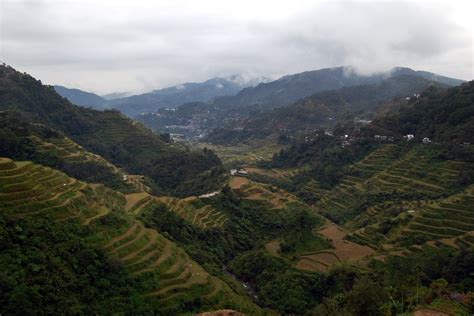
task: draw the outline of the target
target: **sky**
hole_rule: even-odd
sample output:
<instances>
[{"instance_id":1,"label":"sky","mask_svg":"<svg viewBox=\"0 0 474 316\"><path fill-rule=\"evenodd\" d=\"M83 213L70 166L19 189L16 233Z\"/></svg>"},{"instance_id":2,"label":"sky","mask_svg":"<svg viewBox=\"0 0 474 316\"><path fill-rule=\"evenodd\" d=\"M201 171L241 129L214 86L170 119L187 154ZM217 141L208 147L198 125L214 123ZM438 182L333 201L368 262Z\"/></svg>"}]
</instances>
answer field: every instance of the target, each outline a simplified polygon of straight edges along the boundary
<instances>
[{"instance_id":1,"label":"sky","mask_svg":"<svg viewBox=\"0 0 474 316\"><path fill-rule=\"evenodd\" d=\"M101 0L0 0L0 60L23 72L27 72L46 84L58 84L101 94L116 92L140 93L185 82L201 82L213 77L239 74L249 78L264 76L275 79L283 75L349 64L363 74L387 70L395 66L404 66L471 81L474 77L473 24L474 0L423 1L347 0L318 1L240 0L200 1L168 0L143 1Z\"/></svg>"}]
</instances>

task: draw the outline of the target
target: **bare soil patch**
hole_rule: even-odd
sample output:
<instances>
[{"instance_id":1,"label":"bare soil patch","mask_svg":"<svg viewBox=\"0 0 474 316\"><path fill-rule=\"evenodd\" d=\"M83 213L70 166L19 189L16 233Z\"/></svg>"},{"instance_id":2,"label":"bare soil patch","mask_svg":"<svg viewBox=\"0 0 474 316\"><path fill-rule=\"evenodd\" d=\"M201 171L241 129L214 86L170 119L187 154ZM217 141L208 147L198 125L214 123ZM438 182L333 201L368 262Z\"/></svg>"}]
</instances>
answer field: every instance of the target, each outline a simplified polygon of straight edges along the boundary
<instances>
[{"instance_id":1,"label":"bare soil patch","mask_svg":"<svg viewBox=\"0 0 474 316\"><path fill-rule=\"evenodd\" d=\"M238 189L244 185L249 183L248 179L243 177L233 177L230 181L230 183L229 184L232 189Z\"/></svg>"},{"instance_id":2,"label":"bare soil patch","mask_svg":"<svg viewBox=\"0 0 474 316\"><path fill-rule=\"evenodd\" d=\"M325 226L317 232L330 240L334 248L332 250L314 254L310 254L303 256L296 266L298 268L315 271L327 271L328 268L340 262L352 262L360 260L375 253L375 252L372 248L355 243L344 239L347 234L337 225L328 221ZM313 262L318 261L324 263L320 266ZM323 264L329 265L323 268Z\"/></svg>"},{"instance_id":3,"label":"bare soil patch","mask_svg":"<svg viewBox=\"0 0 474 316\"><path fill-rule=\"evenodd\" d=\"M133 207L137 202L147 197L149 194L145 192L140 192L142 193L133 193L125 195L127 202L125 208L127 211Z\"/></svg>"},{"instance_id":4,"label":"bare soil patch","mask_svg":"<svg viewBox=\"0 0 474 316\"><path fill-rule=\"evenodd\" d=\"M360 245L356 243L343 239L347 234L337 225L333 223L328 223L329 225L318 232L322 235L330 239L334 247L334 252L338 257L342 261L357 261L376 252L371 248L367 246Z\"/></svg>"},{"instance_id":5,"label":"bare soil patch","mask_svg":"<svg viewBox=\"0 0 474 316\"><path fill-rule=\"evenodd\" d=\"M306 258L302 258L296 265L296 268L303 270L311 271L324 272L328 272L329 270L328 266L325 265L319 262L316 262Z\"/></svg>"},{"instance_id":6,"label":"bare soil patch","mask_svg":"<svg viewBox=\"0 0 474 316\"><path fill-rule=\"evenodd\" d=\"M265 249L272 255L276 257L280 257L280 252L279 254L280 248L280 241L278 240L274 240L265 244Z\"/></svg>"}]
</instances>

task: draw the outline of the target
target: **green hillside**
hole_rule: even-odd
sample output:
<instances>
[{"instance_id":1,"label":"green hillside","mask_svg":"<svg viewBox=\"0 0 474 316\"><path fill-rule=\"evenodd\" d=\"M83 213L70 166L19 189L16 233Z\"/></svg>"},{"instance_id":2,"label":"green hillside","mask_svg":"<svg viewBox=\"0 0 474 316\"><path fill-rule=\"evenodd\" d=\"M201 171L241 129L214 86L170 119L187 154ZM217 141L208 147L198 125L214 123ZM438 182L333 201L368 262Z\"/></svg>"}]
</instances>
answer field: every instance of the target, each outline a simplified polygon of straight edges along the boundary
<instances>
[{"instance_id":1,"label":"green hillside","mask_svg":"<svg viewBox=\"0 0 474 316\"><path fill-rule=\"evenodd\" d=\"M266 137L272 134L296 135L303 132L313 132L318 129L325 128L334 128L340 121L349 120L355 117L372 118L386 102L397 100L397 103L403 102L407 98L419 93L432 86L442 89L449 87L436 81L432 81L413 75L399 75L368 84L345 87L329 91L323 91L301 99L291 104L269 111L265 111L251 115L246 119L231 123L227 126L221 125L210 133L208 141L219 143L244 142L249 139Z\"/></svg>"},{"instance_id":2,"label":"green hillside","mask_svg":"<svg viewBox=\"0 0 474 316\"><path fill-rule=\"evenodd\" d=\"M88 151L83 147L73 141L62 133L41 124L30 123L11 113L4 112L0 114L0 145L0 154L6 156L19 160L31 160L62 171L71 176L80 180L91 183L101 183L111 188L119 190L124 192L136 190L141 190L140 183L136 183L132 181L133 177L129 175L123 170L102 157Z\"/></svg>"},{"instance_id":3,"label":"green hillside","mask_svg":"<svg viewBox=\"0 0 474 316\"><path fill-rule=\"evenodd\" d=\"M433 87L424 91L419 98L413 98L406 104L401 104L397 103L391 106L387 114L377 117L367 128L364 132L364 134L400 135L413 134L420 139L427 137L438 141L459 143L468 142L473 143L474 109L473 101L474 95L474 80L461 85L445 90L440 90Z\"/></svg>"},{"instance_id":4,"label":"green hillside","mask_svg":"<svg viewBox=\"0 0 474 316\"><path fill-rule=\"evenodd\" d=\"M185 187L178 188L179 194L196 193L207 193L205 192L192 192L200 188L192 184L198 175L220 165L219 159L209 151L191 152L181 146L170 143L168 139L162 135L155 134L140 124L125 117L116 111L98 111L74 106L56 93L52 87L43 86L40 82L28 75L20 73L7 66L0 66L0 111L11 113L29 122L40 123L61 132L87 150L101 156L132 174L145 174L152 180L151 187L157 192L174 193L180 184L185 183ZM209 179L209 183L218 188L219 182Z\"/></svg>"},{"instance_id":5,"label":"green hillside","mask_svg":"<svg viewBox=\"0 0 474 316\"><path fill-rule=\"evenodd\" d=\"M71 226L73 222L87 227L81 239L88 241L83 246L103 250L111 261L119 263L124 280L129 279L137 299L145 302L141 305L157 312L176 313L184 310L188 311L226 307L239 308L253 313L259 310L246 299L238 295L219 279L210 275L174 243L155 230L146 227L134 218L133 214L125 211L126 199L123 195L99 185L90 185L68 177L64 174L55 170L28 162L16 162L6 158L0 158L0 208L3 216L9 221L47 219L53 222L63 222ZM59 311L60 305L48 306L52 311ZM8 291L4 294L10 298L15 293ZM18 277L14 282L26 282ZM65 260L62 254L57 260ZM9 268L14 269L16 265L10 264ZM53 300L56 305L63 301ZM99 286L92 282L91 287ZM32 299L28 294L25 299ZM97 274L102 277L101 272Z\"/></svg>"}]
</instances>

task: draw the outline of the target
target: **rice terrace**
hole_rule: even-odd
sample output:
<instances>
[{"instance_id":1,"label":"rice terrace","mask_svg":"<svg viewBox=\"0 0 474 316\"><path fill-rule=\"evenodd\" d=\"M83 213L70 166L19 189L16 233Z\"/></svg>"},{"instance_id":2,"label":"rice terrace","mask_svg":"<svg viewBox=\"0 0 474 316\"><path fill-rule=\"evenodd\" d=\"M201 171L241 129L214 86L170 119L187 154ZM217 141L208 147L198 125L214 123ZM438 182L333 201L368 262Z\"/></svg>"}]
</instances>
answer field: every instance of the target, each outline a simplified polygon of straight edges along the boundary
<instances>
[{"instance_id":1,"label":"rice terrace","mask_svg":"<svg viewBox=\"0 0 474 316\"><path fill-rule=\"evenodd\" d=\"M0 3L0 315L145 315L262 316L285 315L324 316L474 316L474 87L472 57L472 0L418 1L289 1L285 0L197 1L92 1L14 0Z\"/></svg>"}]
</instances>

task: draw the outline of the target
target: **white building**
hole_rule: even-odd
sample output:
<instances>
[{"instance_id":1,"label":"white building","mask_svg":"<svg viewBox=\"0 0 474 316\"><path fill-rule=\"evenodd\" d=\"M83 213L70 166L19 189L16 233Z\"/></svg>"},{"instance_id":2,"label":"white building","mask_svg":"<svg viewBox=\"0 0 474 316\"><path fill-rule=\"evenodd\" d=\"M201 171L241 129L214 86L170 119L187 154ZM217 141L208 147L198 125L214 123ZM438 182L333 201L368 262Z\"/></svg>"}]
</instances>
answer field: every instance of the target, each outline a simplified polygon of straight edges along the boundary
<instances>
[{"instance_id":1,"label":"white building","mask_svg":"<svg viewBox=\"0 0 474 316\"><path fill-rule=\"evenodd\" d=\"M430 144L431 142L430 138L426 137L424 138L422 139L424 140L422 140L424 144Z\"/></svg>"}]
</instances>

